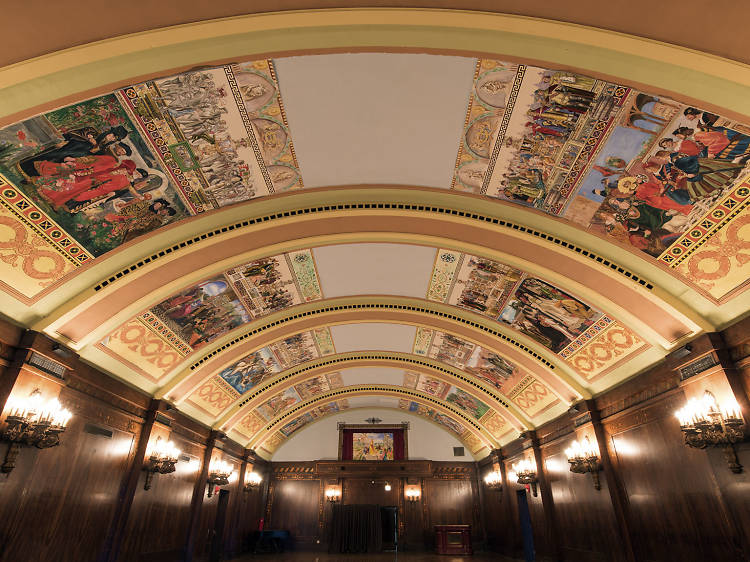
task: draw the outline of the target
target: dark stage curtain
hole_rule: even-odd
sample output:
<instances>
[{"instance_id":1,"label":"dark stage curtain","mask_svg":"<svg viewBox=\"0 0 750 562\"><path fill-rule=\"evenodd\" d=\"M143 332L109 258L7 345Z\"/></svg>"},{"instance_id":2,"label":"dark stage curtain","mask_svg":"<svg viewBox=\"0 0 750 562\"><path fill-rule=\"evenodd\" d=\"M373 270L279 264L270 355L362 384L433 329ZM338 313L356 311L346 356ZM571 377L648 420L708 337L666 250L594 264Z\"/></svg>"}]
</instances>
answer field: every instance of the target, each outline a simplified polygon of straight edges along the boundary
<instances>
[{"instance_id":1,"label":"dark stage curtain","mask_svg":"<svg viewBox=\"0 0 750 562\"><path fill-rule=\"evenodd\" d=\"M380 507L376 505L347 505L333 504L333 508L330 539L329 552L350 553L380 552L382 548L382 525Z\"/></svg>"}]
</instances>

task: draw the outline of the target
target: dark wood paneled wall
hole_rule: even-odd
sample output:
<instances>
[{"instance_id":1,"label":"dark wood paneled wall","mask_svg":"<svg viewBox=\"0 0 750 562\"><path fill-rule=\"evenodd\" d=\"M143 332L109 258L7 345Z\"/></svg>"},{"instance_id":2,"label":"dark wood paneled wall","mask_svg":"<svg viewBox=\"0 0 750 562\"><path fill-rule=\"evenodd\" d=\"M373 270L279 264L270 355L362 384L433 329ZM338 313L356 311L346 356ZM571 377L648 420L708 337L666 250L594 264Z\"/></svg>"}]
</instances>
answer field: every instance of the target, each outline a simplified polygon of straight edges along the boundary
<instances>
[{"instance_id":1,"label":"dark wood paneled wall","mask_svg":"<svg viewBox=\"0 0 750 562\"><path fill-rule=\"evenodd\" d=\"M192 536L188 538L193 491L199 484L200 462L211 434L209 429L80 362L73 354L63 357L52 352L52 343L41 335L0 326L0 373L3 404L14 385L23 387L24 391L35 386L60 388L60 400L74 415L58 447L42 450L27 446L20 451L14 471L0 477L0 561L68 561L137 562L199 559L210 550L210 541L220 542L224 558L240 553L246 545L245 537L256 528L265 506L267 482L260 490L244 492L238 482L225 487L231 493L223 536L213 537L218 497L204 498L197 507L198 524ZM151 490L144 490L143 451L138 448L145 428L169 437L192 461L180 460L175 473L153 477ZM214 451L214 455L236 464L266 474L268 464L231 441L223 441ZM32 349L68 367L61 381L24 363ZM1 443L0 455L6 455L8 443ZM157 410L165 423L153 422ZM193 546L190 552L184 551L191 537Z\"/></svg>"},{"instance_id":2,"label":"dark wood paneled wall","mask_svg":"<svg viewBox=\"0 0 750 562\"><path fill-rule=\"evenodd\" d=\"M433 525L442 524L472 524L473 539L478 546L484 543L483 523L479 506L479 488L477 482L476 463L458 462L402 461L372 467L351 461L295 462L271 463L273 468L267 507L267 521L271 528L289 529L296 549L327 549L331 506L324 498L326 486L336 486L342 491L341 502L345 504L373 504L399 507L399 540L402 548L421 550L432 548L434 543ZM414 504L405 500L405 487L406 485L421 484L422 499ZM391 491L385 491L385 482L391 485Z\"/></svg>"},{"instance_id":3,"label":"dark wood paneled wall","mask_svg":"<svg viewBox=\"0 0 750 562\"><path fill-rule=\"evenodd\" d=\"M342 502L394 505L400 510L400 544L414 551L433 547L433 525L445 523L471 523L476 549L485 547L515 558L523 558L517 491L526 495L538 560L573 560L577 562L750 561L750 442L738 444L737 455L747 469L738 475L730 472L720 449L697 450L686 447L673 411L708 388L718 396L732 396L750 413L750 319L717 334L709 334L693 341L690 354L664 363L518 439L478 463L398 462L380 467L331 461L268 463L185 416L78 361L75 354L65 357L55 354L47 337L0 323L0 401L4 403L12 389L37 384L60 388L60 401L75 413L59 447L46 450L23 448L12 473L0 476L0 562L21 560L96 561L202 560L218 544L225 559L242 552L262 517L266 527L290 529L297 549L326 549L330 507L323 497L326 486L337 485L343 490ZM230 493L221 536L215 533L219 496L207 497L201 461L218 457L234 464L240 472L254 470L265 475L262 487L245 493L238 481L224 488ZM155 476L151 490L144 490L143 456L146 441L166 432L192 461L178 463L177 473ZM563 449L586 434L598 440L602 458L601 489L595 490L590 475L570 473ZM482 478L492 468L506 475L520 458L532 460L540 470L538 496L505 478L502 490L489 490ZM31 349L65 365L65 381L56 381L26 364ZM422 500L412 504L404 499L405 484L421 484ZM697 360L706 360L702 369L689 369ZM393 485L389 493L382 488L386 479Z\"/></svg>"},{"instance_id":4,"label":"dark wood paneled wall","mask_svg":"<svg viewBox=\"0 0 750 562\"><path fill-rule=\"evenodd\" d=\"M479 463L480 476L496 468L509 472L521 458L535 459L538 454L548 490L547 497L527 495L537 556L541 560L574 560L578 562L668 562L739 561L750 560L750 476L750 443L736 445L739 462L745 465L743 473L735 474L729 470L721 449L700 450L687 447L674 412L690 398L710 389L717 397L734 395L746 414L750 376L750 321L743 321L722 334L709 334L691 343L692 353L679 359L669 358L656 368L578 407L579 412L571 412L520 438ZM485 489L484 513L490 549L518 559L523 557L516 493L524 487L506 480L501 492ZM591 475L570 473L564 449L585 435L597 437L603 463L600 491L594 488ZM713 357L694 373L684 369L696 361ZM538 453L534 452L533 441L538 442Z\"/></svg>"}]
</instances>

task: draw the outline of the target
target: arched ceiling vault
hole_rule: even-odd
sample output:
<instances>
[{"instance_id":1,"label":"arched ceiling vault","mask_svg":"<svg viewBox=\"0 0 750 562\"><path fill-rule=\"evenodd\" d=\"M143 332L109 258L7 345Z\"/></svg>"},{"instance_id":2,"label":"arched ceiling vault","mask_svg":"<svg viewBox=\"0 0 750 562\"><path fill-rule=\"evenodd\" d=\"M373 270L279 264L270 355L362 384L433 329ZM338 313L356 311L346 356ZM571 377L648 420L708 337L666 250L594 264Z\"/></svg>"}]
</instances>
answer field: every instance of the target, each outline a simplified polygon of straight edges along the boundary
<instances>
[{"instance_id":1,"label":"arched ceiling vault","mask_svg":"<svg viewBox=\"0 0 750 562\"><path fill-rule=\"evenodd\" d=\"M654 365L691 338L730 324L748 312L749 237L750 69L735 61L641 38L565 23L498 14L446 10L362 9L259 14L160 29L60 51L0 69L0 307L5 316L73 348L83 360L176 406L268 456L298 428L354 404L400 408L421 414L456 434L476 455L562 413L572 402L595 395Z\"/></svg>"}]
</instances>

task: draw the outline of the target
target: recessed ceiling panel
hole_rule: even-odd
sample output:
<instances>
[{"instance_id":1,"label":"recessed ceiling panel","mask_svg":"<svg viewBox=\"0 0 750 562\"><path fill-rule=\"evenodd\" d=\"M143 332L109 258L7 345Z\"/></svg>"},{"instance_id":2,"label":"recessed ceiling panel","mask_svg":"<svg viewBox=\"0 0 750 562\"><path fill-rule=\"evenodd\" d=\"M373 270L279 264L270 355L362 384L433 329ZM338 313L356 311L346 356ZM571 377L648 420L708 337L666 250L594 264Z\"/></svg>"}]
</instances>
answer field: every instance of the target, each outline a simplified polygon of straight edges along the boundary
<instances>
[{"instance_id":1,"label":"recessed ceiling panel","mask_svg":"<svg viewBox=\"0 0 750 562\"><path fill-rule=\"evenodd\" d=\"M337 353L365 350L389 351L407 353L411 352L416 331L415 327L406 325L383 323L363 323L359 324L348 324L332 326L330 330Z\"/></svg>"},{"instance_id":2,"label":"recessed ceiling panel","mask_svg":"<svg viewBox=\"0 0 750 562\"><path fill-rule=\"evenodd\" d=\"M344 386L348 386L366 384L372 384L403 385L404 377L404 370L384 367L361 367L357 368L347 369L340 371Z\"/></svg>"},{"instance_id":3,"label":"recessed ceiling panel","mask_svg":"<svg viewBox=\"0 0 750 562\"><path fill-rule=\"evenodd\" d=\"M426 293L436 253L435 248L401 244L344 244L315 248L313 251L323 292L327 298L356 295L374 294L408 296L423 299Z\"/></svg>"},{"instance_id":4,"label":"recessed ceiling panel","mask_svg":"<svg viewBox=\"0 0 750 562\"><path fill-rule=\"evenodd\" d=\"M283 90L286 113L294 134L295 146L307 187L363 183L410 184L450 188L456 155L464 122L466 105L470 95L476 60L471 58L408 54L365 53L361 54L339 54L275 59L278 79Z\"/></svg>"}]
</instances>

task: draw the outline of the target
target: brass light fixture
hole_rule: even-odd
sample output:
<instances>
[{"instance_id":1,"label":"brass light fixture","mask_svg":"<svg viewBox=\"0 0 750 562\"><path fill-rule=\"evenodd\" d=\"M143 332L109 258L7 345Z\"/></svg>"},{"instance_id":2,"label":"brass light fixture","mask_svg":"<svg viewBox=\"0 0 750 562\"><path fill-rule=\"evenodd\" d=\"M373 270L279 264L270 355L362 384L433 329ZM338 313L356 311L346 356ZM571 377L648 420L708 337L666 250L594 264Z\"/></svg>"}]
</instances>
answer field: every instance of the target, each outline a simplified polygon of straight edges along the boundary
<instances>
[{"instance_id":1,"label":"brass light fixture","mask_svg":"<svg viewBox=\"0 0 750 562\"><path fill-rule=\"evenodd\" d=\"M538 481L536 469L531 460L524 459L516 463L513 464L513 471L517 478L517 484L530 485L533 497L537 497L538 493L537 486Z\"/></svg>"},{"instance_id":2,"label":"brass light fixture","mask_svg":"<svg viewBox=\"0 0 750 562\"><path fill-rule=\"evenodd\" d=\"M10 473L15 467L16 460L22 445L33 445L40 449L50 448L60 444L60 434L65 431L66 426L72 415L67 409L63 409L56 397L44 404L41 391L37 388L26 398L11 397L8 401L9 414L5 421L7 425L2 434L3 441L9 441L10 445L3 464L0 469L4 473Z\"/></svg>"},{"instance_id":3,"label":"brass light fixture","mask_svg":"<svg viewBox=\"0 0 750 562\"><path fill-rule=\"evenodd\" d=\"M570 471L574 473L584 474L587 472L591 473L594 486L597 491L601 489L599 474L601 467L598 447L586 436L582 442L574 441L569 448L564 451L570 465Z\"/></svg>"},{"instance_id":4,"label":"brass light fixture","mask_svg":"<svg viewBox=\"0 0 750 562\"><path fill-rule=\"evenodd\" d=\"M326 489L325 494L326 501L331 502L329 503L334 503L340 500L341 496L340 490L336 487L330 487Z\"/></svg>"},{"instance_id":5,"label":"brass light fixture","mask_svg":"<svg viewBox=\"0 0 750 562\"><path fill-rule=\"evenodd\" d=\"M172 441L165 441L158 437L151 450L143 469L146 471L146 477L144 485L144 490L150 490L153 476L157 473L162 474L168 474L175 471L177 462L181 451L176 447Z\"/></svg>"},{"instance_id":6,"label":"brass light fixture","mask_svg":"<svg viewBox=\"0 0 750 562\"><path fill-rule=\"evenodd\" d=\"M485 475L484 480L486 486L491 490L498 491L502 491L502 478L501 473L497 470L493 470Z\"/></svg>"},{"instance_id":7,"label":"brass light fixture","mask_svg":"<svg viewBox=\"0 0 750 562\"><path fill-rule=\"evenodd\" d=\"M405 492L406 497L407 501L414 503L420 500L421 496L421 490L417 487L409 487Z\"/></svg>"},{"instance_id":8,"label":"brass light fixture","mask_svg":"<svg viewBox=\"0 0 750 562\"><path fill-rule=\"evenodd\" d=\"M228 463L219 459L213 459L210 464L209 468L208 485L208 497L212 497L215 486L223 486L228 485L233 472L232 466Z\"/></svg>"},{"instance_id":9,"label":"brass light fixture","mask_svg":"<svg viewBox=\"0 0 750 562\"><path fill-rule=\"evenodd\" d=\"M245 479L243 490L246 492L250 492L251 490L259 488L262 481L262 476L255 472L251 472L246 474Z\"/></svg>"},{"instance_id":10,"label":"brass light fixture","mask_svg":"<svg viewBox=\"0 0 750 562\"><path fill-rule=\"evenodd\" d=\"M687 446L702 449L708 446L723 447L724 457L732 473L742 473L742 465L740 465L734 448L734 444L744 439L744 423L739 406L735 401L731 400L719 405L711 392L705 391L701 399L691 398L686 405L675 413L684 436L684 441Z\"/></svg>"}]
</instances>

